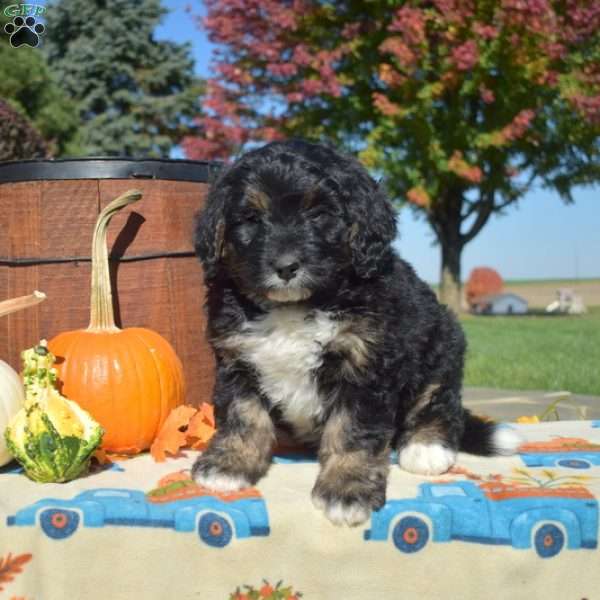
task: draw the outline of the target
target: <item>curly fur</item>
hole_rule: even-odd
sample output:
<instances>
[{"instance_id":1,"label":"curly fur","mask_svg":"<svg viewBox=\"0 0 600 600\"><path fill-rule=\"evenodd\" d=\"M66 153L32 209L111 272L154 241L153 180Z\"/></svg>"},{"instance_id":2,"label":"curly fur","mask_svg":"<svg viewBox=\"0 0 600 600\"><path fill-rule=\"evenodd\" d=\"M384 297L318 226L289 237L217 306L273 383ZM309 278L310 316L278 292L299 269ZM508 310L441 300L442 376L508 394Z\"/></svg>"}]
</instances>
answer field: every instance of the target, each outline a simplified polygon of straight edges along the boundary
<instances>
[{"instance_id":1,"label":"curly fur","mask_svg":"<svg viewBox=\"0 0 600 600\"><path fill-rule=\"evenodd\" d=\"M333 523L359 524L384 503L390 449L397 449L400 466L416 473L437 474L450 468L459 449L482 454L513 452L516 441L506 435L498 436L494 425L478 420L462 407L460 398L465 348L464 334L452 313L438 302L430 287L419 279L409 265L394 254L391 244L396 232L395 213L385 193L356 160L325 146L295 140L273 143L248 153L224 171L213 185L196 227L196 250L204 268L207 291L208 336L216 354L217 374L214 397L218 430L213 442L192 468L198 482L224 488L253 484L268 471L275 426L318 450L321 470L313 491L313 501ZM494 448L500 438L504 446Z\"/></svg>"}]
</instances>

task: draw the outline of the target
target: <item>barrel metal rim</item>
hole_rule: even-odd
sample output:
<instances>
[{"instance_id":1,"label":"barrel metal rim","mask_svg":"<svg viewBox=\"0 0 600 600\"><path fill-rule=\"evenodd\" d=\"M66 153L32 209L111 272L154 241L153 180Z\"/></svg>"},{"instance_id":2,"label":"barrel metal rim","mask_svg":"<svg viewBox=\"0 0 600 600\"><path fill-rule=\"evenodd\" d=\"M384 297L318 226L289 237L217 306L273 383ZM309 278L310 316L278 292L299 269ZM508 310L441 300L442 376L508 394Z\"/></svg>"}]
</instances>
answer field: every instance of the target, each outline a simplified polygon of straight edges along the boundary
<instances>
[{"instance_id":1,"label":"barrel metal rim","mask_svg":"<svg viewBox=\"0 0 600 600\"><path fill-rule=\"evenodd\" d=\"M222 163L211 161L199 161L183 159L171 159L149 158L138 159L125 157L85 157L81 158L49 159L37 159L0 162L0 184L30 181L78 180L89 179L128 179L141 180L150 179L207 183L211 183L222 167Z\"/></svg>"}]
</instances>

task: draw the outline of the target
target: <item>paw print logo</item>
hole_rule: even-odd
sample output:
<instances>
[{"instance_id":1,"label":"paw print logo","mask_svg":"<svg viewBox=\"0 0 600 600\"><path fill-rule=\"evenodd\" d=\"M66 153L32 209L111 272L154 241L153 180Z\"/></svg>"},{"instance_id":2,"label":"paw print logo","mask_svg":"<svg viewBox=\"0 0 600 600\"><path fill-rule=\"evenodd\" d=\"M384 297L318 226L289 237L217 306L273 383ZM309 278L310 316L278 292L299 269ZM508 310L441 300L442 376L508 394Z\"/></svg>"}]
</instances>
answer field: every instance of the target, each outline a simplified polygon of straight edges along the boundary
<instances>
[{"instance_id":1,"label":"paw print logo","mask_svg":"<svg viewBox=\"0 0 600 600\"><path fill-rule=\"evenodd\" d=\"M34 48L38 46L40 40L39 36L43 34L45 30L45 26L41 23L36 23L36 19L31 16L25 18L18 16L13 19L12 23L7 23L4 28L5 32L10 35L10 45L16 48L25 45Z\"/></svg>"}]
</instances>

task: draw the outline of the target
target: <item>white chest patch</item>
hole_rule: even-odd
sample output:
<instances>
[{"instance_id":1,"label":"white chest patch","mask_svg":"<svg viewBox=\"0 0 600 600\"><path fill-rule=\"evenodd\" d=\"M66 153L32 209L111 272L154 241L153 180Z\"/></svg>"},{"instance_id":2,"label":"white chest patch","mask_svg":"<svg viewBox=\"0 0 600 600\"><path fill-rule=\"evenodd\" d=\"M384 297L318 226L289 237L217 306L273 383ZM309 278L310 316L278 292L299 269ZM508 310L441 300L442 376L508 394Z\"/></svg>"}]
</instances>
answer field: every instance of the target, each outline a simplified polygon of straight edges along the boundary
<instances>
[{"instance_id":1,"label":"white chest patch","mask_svg":"<svg viewBox=\"0 0 600 600\"><path fill-rule=\"evenodd\" d=\"M227 338L226 345L237 349L247 361L259 371L261 389L274 405L279 406L285 419L291 424L299 435L310 434L313 428L313 419L321 414L322 406L313 372L322 364L322 348L339 333L340 324L329 317L327 313L319 311L307 319L307 311L297 307L282 307L273 310L261 320L246 323L241 333Z\"/></svg>"}]
</instances>

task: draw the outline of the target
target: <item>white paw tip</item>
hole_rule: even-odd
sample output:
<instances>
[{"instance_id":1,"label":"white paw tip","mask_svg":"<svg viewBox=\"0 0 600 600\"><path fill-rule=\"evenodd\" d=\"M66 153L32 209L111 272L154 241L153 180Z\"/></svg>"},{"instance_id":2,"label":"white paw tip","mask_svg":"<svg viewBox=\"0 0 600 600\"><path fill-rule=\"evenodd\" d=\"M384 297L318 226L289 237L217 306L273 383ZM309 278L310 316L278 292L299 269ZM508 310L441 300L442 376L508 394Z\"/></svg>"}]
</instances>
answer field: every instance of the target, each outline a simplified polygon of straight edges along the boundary
<instances>
[{"instance_id":1,"label":"white paw tip","mask_svg":"<svg viewBox=\"0 0 600 600\"><path fill-rule=\"evenodd\" d=\"M325 505L324 511L325 515L330 522L337 526L347 525L350 526L356 526L361 524L368 520L370 516L370 511L365 507L359 504L355 503L347 505L337 502ZM321 499L320 502L325 504Z\"/></svg>"},{"instance_id":2,"label":"white paw tip","mask_svg":"<svg viewBox=\"0 0 600 600\"><path fill-rule=\"evenodd\" d=\"M492 437L492 443L495 454L507 456L516 454L520 445L526 441L521 433L507 425L500 425L495 428Z\"/></svg>"},{"instance_id":3,"label":"white paw tip","mask_svg":"<svg viewBox=\"0 0 600 600\"><path fill-rule=\"evenodd\" d=\"M439 443L428 444L420 443L411 443L400 450L398 457L398 462L401 468L412 473L424 475L438 475L447 472L454 464L456 460L456 452L443 446Z\"/></svg>"},{"instance_id":4,"label":"white paw tip","mask_svg":"<svg viewBox=\"0 0 600 600\"><path fill-rule=\"evenodd\" d=\"M200 473L194 476L194 480L200 485L209 489L222 492L232 492L251 487L251 484L244 478L240 476L233 476L221 473L213 469L206 474Z\"/></svg>"},{"instance_id":5,"label":"white paw tip","mask_svg":"<svg viewBox=\"0 0 600 600\"><path fill-rule=\"evenodd\" d=\"M314 494L311 497L314 507L318 510L325 511L326 504L325 500L321 497Z\"/></svg>"}]
</instances>

